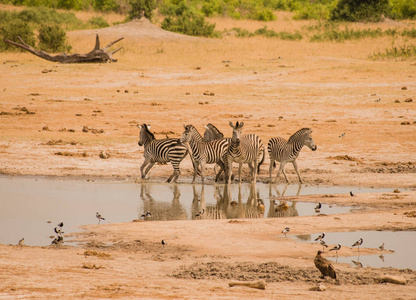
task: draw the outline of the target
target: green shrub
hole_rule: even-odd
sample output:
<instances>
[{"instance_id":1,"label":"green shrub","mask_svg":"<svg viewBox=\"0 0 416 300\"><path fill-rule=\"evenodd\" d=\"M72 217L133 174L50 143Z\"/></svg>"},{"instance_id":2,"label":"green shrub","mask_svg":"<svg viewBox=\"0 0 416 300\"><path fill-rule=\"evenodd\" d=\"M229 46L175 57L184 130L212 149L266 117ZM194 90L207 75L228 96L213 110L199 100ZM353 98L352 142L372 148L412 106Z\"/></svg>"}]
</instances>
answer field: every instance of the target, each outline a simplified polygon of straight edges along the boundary
<instances>
[{"instance_id":1,"label":"green shrub","mask_svg":"<svg viewBox=\"0 0 416 300\"><path fill-rule=\"evenodd\" d=\"M67 42L67 37L65 31L58 25L42 25L39 30L38 38L39 42L39 46L41 50L48 52L54 52L52 53L61 52L69 52L72 48Z\"/></svg>"},{"instance_id":2,"label":"green shrub","mask_svg":"<svg viewBox=\"0 0 416 300\"><path fill-rule=\"evenodd\" d=\"M156 7L156 0L131 0L129 1L130 7L128 17L129 21L136 18L140 18L144 13L144 16L150 20L152 19L153 15L153 11Z\"/></svg>"},{"instance_id":3,"label":"green shrub","mask_svg":"<svg viewBox=\"0 0 416 300\"><path fill-rule=\"evenodd\" d=\"M120 9L120 5L116 1L112 0L92 0L92 7L97 11L106 12L117 11Z\"/></svg>"},{"instance_id":4,"label":"green shrub","mask_svg":"<svg viewBox=\"0 0 416 300\"><path fill-rule=\"evenodd\" d=\"M380 21L382 15L387 16L390 14L390 9L389 0L340 0L335 8L331 11L331 20L338 20L354 22L364 21L367 22L376 22Z\"/></svg>"},{"instance_id":5,"label":"green shrub","mask_svg":"<svg viewBox=\"0 0 416 300\"><path fill-rule=\"evenodd\" d=\"M265 27L258 29L253 33L256 35L262 35L266 37L274 37L279 38L283 40L300 40L303 38L301 34L298 32L294 33L286 32L288 31L277 32L271 29L268 29L267 26L263 26Z\"/></svg>"},{"instance_id":6,"label":"green shrub","mask_svg":"<svg viewBox=\"0 0 416 300\"><path fill-rule=\"evenodd\" d=\"M416 17L416 4L414 0L391 0L392 7L391 14L392 18L397 19L415 19Z\"/></svg>"},{"instance_id":7,"label":"green shrub","mask_svg":"<svg viewBox=\"0 0 416 300\"><path fill-rule=\"evenodd\" d=\"M29 24L19 19L15 19L11 21L0 25L0 51L12 50L19 51L25 51L24 50L4 42L3 39L5 38L15 42L19 42L18 37L21 37L25 43L31 46L35 46L36 42L35 36L32 29Z\"/></svg>"},{"instance_id":8,"label":"green shrub","mask_svg":"<svg viewBox=\"0 0 416 300\"><path fill-rule=\"evenodd\" d=\"M88 22L92 27L93 28L103 28L108 27L110 26L106 20L105 20L100 16L96 17L92 17L92 18L88 20Z\"/></svg>"},{"instance_id":9,"label":"green shrub","mask_svg":"<svg viewBox=\"0 0 416 300\"><path fill-rule=\"evenodd\" d=\"M193 13L192 11L188 11L178 16L169 16L165 18L162 22L161 27L166 30L180 33L193 36L198 36L211 37L216 36L215 30L215 24L210 24L206 22L204 16L201 14Z\"/></svg>"},{"instance_id":10,"label":"green shrub","mask_svg":"<svg viewBox=\"0 0 416 300\"><path fill-rule=\"evenodd\" d=\"M374 53L369 57L373 59L384 58L400 58L404 59L411 58L416 56L416 46L414 45L410 45L396 46L392 45L390 48L386 48L384 52L380 52Z\"/></svg>"}]
</instances>

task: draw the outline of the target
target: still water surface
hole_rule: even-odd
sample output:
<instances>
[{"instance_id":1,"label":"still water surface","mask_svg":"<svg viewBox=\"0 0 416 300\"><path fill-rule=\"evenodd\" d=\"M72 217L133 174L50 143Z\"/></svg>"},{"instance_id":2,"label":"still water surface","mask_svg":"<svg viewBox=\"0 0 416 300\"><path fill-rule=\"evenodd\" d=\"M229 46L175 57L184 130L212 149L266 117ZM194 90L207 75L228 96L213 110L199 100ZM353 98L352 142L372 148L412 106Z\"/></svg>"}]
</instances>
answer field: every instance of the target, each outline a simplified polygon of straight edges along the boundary
<instances>
[{"instance_id":1,"label":"still water surface","mask_svg":"<svg viewBox=\"0 0 416 300\"><path fill-rule=\"evenodd\" d=\"M94 214L98 211L105 219L102 223L128 222L141 218L142 212L149 211L153 214L145 219L150 221L163 220L189 220L201 218L194 216L202 209L206 209L203 218L245 218L302 216L315 214L315 203L301 202L291 202L287 197L298 195L349 193L350 189L356 193L392 191L389 189L363 189L344 187L332 187L287 185L273 185L258 183L254 189L251 184L232 184L229 190L226 185L206 185L146 183L110 182L95 182L76 180L53 180L42 178L0 176L0 244L15 244L24 236L26 245L48 245L52 242L50 237L55 235L53 230L59 221L63 221L65 234L78 231L80 225L99 223ZM332 206L323 204L320 213L333 214L349 212L352 207ZM257 208L258 200L264 204L264 213ZM268 197L280 197L275 202Z\"/></svg>"}]
</instances>

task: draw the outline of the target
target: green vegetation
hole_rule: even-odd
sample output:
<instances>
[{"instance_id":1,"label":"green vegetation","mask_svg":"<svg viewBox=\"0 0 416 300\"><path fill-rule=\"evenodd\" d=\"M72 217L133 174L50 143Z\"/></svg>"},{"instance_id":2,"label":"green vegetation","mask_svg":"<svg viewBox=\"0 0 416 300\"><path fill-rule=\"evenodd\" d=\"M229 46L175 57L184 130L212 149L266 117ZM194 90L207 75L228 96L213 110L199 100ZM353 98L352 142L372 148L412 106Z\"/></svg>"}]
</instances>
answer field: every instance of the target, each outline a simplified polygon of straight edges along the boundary
<instances>
[{"instance_id":1,"label":"green vegetation","mask_svg":"<svg viewBox=\"0 0 416 300\"><path fill-rule=\"evenodd\" d=\"M294 33L286 32L287 31L277 32L275 31L267 28L267 26L263 26L265 27L259 29L254 32L254 35L262 35L266 37L275 37L279 38L283 40L300 40L303 38L301 34L298 32Z\"/></svg>"},{"instance_id":2,"label":"green vegetation","mask_svg":"<svg viewBox=\"0 0 416 300\"><path fill-rule=\"evenodd\" d=\"M414 45L410 45L396 46L392 45L390 48L386 48L384 52L380 52L374 53L370 56L371 59L390 58L401 58L405 59L409 58L416 57L416 46Z\"/></svg>"},{"instance_id":3,"label":"green vegetation","mask_svg":"<svg viewBox=\"0 0 416 300\"><path fill-rule=\"evenodd\" d=\"M58 25L42 25L39 30L38 41L39 39L39 46L41 50L48 52L54 52L52 53L61 52L68 52L73 48L67 43L67 39L66 32Z\"/></svg>"},{"instance_id":4,"label":"green vegetation","mask_svg":"<svg viewBox=\"0 0 416 300\"><path fill-rule=\"evenodd\" d=\"M335 8L331 13L331 20L337 20L355 22L359 22L363 21L368 22L377 22L381 20L381 16L390 16L391 7L389 1L390 0L339 0Z\"/></svg>"},{"instance_id":5,"label":"green vegetation","mask_svg":"<svg viewBox=\"0 0 416 300\"><path fill-rule=\"evenodd\" d=\"M0 37L1 35L0 44L0 51L12 50L19 51L24 51L21 49L11 45L4 42L3 37L12 41L18 41L18 36L22 38L27 45L35 46L36 42L35 36L30 26L25 22L16 18L15 20L11 20L0 25Z\"/></svg>"}]
</instances>

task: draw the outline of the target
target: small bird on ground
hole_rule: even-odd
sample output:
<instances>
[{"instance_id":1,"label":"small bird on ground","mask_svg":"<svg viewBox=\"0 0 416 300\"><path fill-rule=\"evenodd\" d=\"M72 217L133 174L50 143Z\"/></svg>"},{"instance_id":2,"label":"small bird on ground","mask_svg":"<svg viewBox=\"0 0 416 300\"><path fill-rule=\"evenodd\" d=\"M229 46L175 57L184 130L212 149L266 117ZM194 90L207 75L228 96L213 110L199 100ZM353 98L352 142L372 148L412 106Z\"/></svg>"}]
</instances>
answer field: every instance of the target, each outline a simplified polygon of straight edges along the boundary
<instances>
[{"instance_id":1,"label":"small bird on ground","mask_svg":"<svg viewBox=\"0 0 416 300\"><path fill-rule=\"evenodd\" d=\"M361 262L357 261L353 261L355 260L351 261L355 264L354 265L358 267L358 268L362 268L363 266Z\"/></svg>"},{"instance_id":2,"label":"small bird on ground","mask_svg":"<svg viewBox=\"0 0 416 300\"><path fill-rule=\"evenodd\" d=\"M355 242L352 246L353 247L357 246L358 247L358 251L359 251L359 247L362 245L363 241L363 240L361 237L359 240Z\"/></svg>"},{"instance_id":3,"label":"small bird on ground","mask_svg":"<svg viewBox=\"0 0 416 300\"><path fill-rule=\"evenodd\" d=\"M145 218L146 217L151 217L151 212L149 211L144 212L141 216L141 217Z\"/></svg>"},{"instance_id":4,"label":"small bird on ground","mask_svg":"<svg viewBox=\"0 0 416 300\"><path fill-rule=\"evenodd\" d=\"M167 245L167 244L164 239L162 239L161 244L163 245Z\"/></svg>"},{"instance_id":5,"label":"small bird on ground","mask_svg":"<svg viewBox=\"0 0 416 300\"><path fill-rule=\"evenodd\" d=\"M195 216L198 217L203 215L205 211L204 207L203 209L198 212Z\"/></svg>"},{"instance_id":6,"label":"small bird on ground","mask_svg":"<svg viewBox=\"0 0 416 300\"><path fill-rule=\"evenodd\" d=\"M331 251L336 251L336 255L339 255L337 254L338 250L342 249L341 248L341 245L339 244L337 244L337 245L330 249L328 250Z\"/></svg>"},{"instance_id":7,"label":"small bird on ground","mask_svg":"<svg viewBox=\"0 0 416 300\"><path fill-rule=\"evenodd\" d=\"M325 234L323 231L315 240L315 241L322 240L323 240L324 236L325 238Z\"/></svg>"},{"instance_id":8,"label":"small bird on ground","mask_svg":"<svg viewBox=\"0 0 416 300\"><path fill-rule=\"evenodd\" d=\"M350 190L350 195L351 197L355 197L356 195L351 191Z\"/></svg>"},{"instance_id":9,"label":"small bird on ground","mask_svg":"<svg viewBox=\"0 0 416 300\"><path fill-rule=\"evenodd\" d=\"M62 231L62 227L57 226L57 227L54 228L54 232L58 235L61 235L65 232Z\"/></svg>"},{"instance_id":10,"label":"small bird on ground","mask_svg":"<svg viewBox=\"0 0 416 300\"><path fill-rule=\"evenodd\" d=\"M52 242L52 244L56 244L56 245L64 243L63 242L63 237L61 236L57 236Z\"/></svg>"},{"instance_id":11,"label":"small bird on ground","mask_svg":"<svg viewBox=\"0 0 416 300\"><path fill-rule=\"evenodd\" d=\"M381 250L384 250L385 249L384 245L384 241L382 244L382 245L379 246L380 251Z\"/></svg>"},{"instance_id":12,"label":"small bird on ground","mask_svg":"<svg viewBox=\"0 0 416 300\"><path fill-rule=\"evenodd\" d=\"M374 101L376 102L380 102L381 100L381 98L380 98L376 100Z\"/></svg>"},{"instance_id":13,"label":"small bird on ground","mask_svg":"<svg viewBox=\"0 0 416 300\"><path fill-rule=\"evenodd\" d=\"M319 250L317 253L316 257L315 255L314 263L316 267L321 272L322 276L321 278L325 278L325 276L328 276L334 279L336 279L336 273L334 268L330 262L328 260L321 256L322 251Z\"/></svg>"},{"instance_id":14,"label":"small bird on ground","mask_svg":"<svg viewBox=\"0 0 416 300\"><path fill-rule=\"evenodd\" d=\"M96 213L96 217L98 220L99 222L98 223L99 225L101 220L105 220L106 219L102 217L101 214L100 215L97 211Z\"/></svg>"},{"instance_id":15,"label":"small bird on ground","mask_svg":"<svg viewBox=\"0 0 416 300\"><path fill-rule=\"evenodd\" d=\"M343 133L339 136L339 138L343 138L345 136L345 132Z\"/></svg>"},{"instance_id":16,"label":"small bird on ground","mask_svg":"<svg viewBox=\"0 0 416 300\"><path fill-rule=\"evenodd\" d=\"M61 222L57 224L57 226L62 228L64 225L63 221L61 221Z\"/></svg>"},{"instance_id":17,"label":"small bird on ground","mask_svg":"<svg viewBox=\"0 0 416 300\"><path fill-rule=\"evenodd\" d=\"M285 235L291 230L289 229L291 228L288 227L284 228L285 229L281 232L286 236L284 237L288 237Z\"/></svg>"},{"instance_id":18,"label":"small bird on ground","mask_svg":"<svg viewBox=\"0 0 416 300\"><path fill-rule=\"evenodd\" d=\"M23 238L19 240L18 245L22 247L24 244L24 238Z\"/></svg>"},{"instance_id":19,"label":"small bird on ground","mask_svg":"<svg viewBox=\"0 0 416 300\"><path fill-rule=\"evenodd\" d=\"M321 202L319 202L315 207L315 211L319 211L320 210L322 206Z\"/></svg>"}]
</instances>

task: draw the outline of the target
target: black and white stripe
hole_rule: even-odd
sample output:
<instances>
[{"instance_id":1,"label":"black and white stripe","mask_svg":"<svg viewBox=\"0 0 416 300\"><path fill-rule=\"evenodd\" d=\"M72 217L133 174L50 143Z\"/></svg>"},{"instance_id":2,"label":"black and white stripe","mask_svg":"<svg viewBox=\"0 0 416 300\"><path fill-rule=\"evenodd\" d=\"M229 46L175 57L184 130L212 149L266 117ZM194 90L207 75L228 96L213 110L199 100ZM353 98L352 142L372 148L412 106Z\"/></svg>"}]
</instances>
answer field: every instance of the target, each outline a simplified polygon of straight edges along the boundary
<instances>
[{"instance_id":1,"label":"black and white stripe","mask_svg":"<svg viewBox=\"0 0 416 300\"><path fill-rule=\"evenodd\" d=\"M194 165L194 170L193 183L195 182L196 176L200 165L200 171L201 175L202 183L204 183L204 179L205 169L206 164L218 164L221 168L215 179L217 181L223 170L225 170L227 150L228 148L228 141L225 139L214 140L206 142L193 125L184 125L185 130L182 135L180 140L183 144L187 143L191 149L189 151L192 157Z\"/></svg>"},{"instance_id":2,"label":"black and white stripe","mask_svg":"<svg viewBox=\"0 0 416 300\"><path fill-rule=\"evenodd\" d=\"M287 182L289 182L284 169L285 165L290 162L292 163L298 176L300 183L302 183L302 181L298 171L296 160L303 146L308 146L314 152L317 148L311 136L312 130L308 128L302 128L291 136L287 142L284 138L278 137L274 137L269 140L268 147L268 151L270 158L270 164L269 173L270 181L272 181L272 172L275 165L275 161L280 162L280 167L278 172L274 181L276 181L282 172Z\"/></svg>"},{"instance_id":3,"label":"black and white stripe","mask_svg":"<svg viewBox=\"0 0 416 300\"><path fill-rule=\"evenodd\" d=\"M258 171L262 162L263 162L265 149L260 137L255 134L248 134L242 135L242 127L244 126L244 122L239 122L237 121L235 125L231 122L228 123L233 129L233 135L230 142L227 155L229 172L228 175L229 176L228 180L229 184L231 182L232 168L232 162L237 162L239 165L239 182L241 182L241 169L243 163L247 163L250 169L253 182L255 183ZM259 157L263 151L263 158L259 163Z\"/></svg>"},{"instance_id":4,"label":"black and white stripe","mask_svg":"<svg viewBox=\"0 0 416 300\"><path fill-rule=\"evenodd\" d=\"M144 146L144 157L145 159L140 169L143 180L155 163L166 164L170 162L174 170L173 174L168 178L167 182L173 181L176 182L180 174L179 166L182 160L184 159L188 152L186 147L180 143L179 139L172 138L160 139L155 139L154 135L150 131L150 125L144 124L138 126L140 130L140 140L138 143L140 146ZM147 166L146 170L143 169Z\"/></svg>"}]
</instances>

